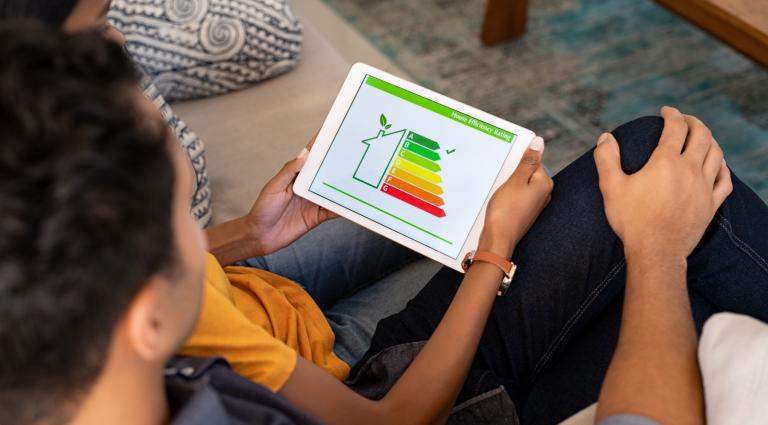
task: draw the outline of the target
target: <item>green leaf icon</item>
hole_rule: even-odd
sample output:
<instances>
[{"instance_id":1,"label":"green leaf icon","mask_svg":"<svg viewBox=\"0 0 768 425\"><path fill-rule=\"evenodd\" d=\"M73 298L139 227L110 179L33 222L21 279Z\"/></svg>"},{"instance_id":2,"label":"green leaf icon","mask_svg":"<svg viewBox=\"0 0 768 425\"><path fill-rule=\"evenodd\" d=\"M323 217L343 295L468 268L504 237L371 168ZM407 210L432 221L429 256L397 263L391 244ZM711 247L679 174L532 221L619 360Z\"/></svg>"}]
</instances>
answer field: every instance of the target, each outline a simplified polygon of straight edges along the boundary
<instances>
[{"instance_id":1,"label":"green leaf icon","mask_svg":"<svg viewBox=\"0 0 768 425\"><path fill-rule=\"evenodd\" d=\"M392 124L389 124L385 126L385 130L386 128L387 130L391 128Z\"/></svg>"},{"instance_id":2,"label":"green leaf icon","mask_svg":"<svg viewBox=\"0 0 768 425\"><path fill-rule=\"evenodd\" d=\"M381 114L380 119L380 123L382 127L385 127L387 124L387 120L384 114Z\"/></svg>"}]
</instances>

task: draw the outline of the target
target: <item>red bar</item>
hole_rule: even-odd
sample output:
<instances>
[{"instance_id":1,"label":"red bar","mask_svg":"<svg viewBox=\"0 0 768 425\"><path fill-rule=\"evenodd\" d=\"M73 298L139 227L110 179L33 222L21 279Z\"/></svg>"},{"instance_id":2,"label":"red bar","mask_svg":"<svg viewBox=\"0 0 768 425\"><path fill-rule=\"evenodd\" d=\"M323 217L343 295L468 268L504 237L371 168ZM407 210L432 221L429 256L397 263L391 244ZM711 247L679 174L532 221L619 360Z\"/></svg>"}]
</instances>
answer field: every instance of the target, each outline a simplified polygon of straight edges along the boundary
<instances>
[{"instance_id":1,"label":"red bar","mask_svg":"<svg viewBox=\"0 0 768 425\"><path fill-rule=\"evenodd\" d=\"M395 187L389 185L385 183L380 190L385 193L422 210L437 217L443 217L446 215L444 210L409 194Z\"/></svg>"}]
</instances>

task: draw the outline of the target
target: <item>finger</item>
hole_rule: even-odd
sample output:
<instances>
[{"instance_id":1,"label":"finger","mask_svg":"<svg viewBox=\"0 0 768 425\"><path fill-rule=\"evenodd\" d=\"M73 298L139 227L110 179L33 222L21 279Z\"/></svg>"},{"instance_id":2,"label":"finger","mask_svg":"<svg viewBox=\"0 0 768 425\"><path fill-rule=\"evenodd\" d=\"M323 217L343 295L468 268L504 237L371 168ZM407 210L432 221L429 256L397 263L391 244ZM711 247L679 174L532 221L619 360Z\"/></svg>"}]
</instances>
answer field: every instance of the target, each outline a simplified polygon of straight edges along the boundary
<instances>
[{"instance_id":1,"label":"finger","mask_svg":"<svg viewBox=\"0 0 768 425\"><path fill-rule=\"evenodd\" d=\"M541 160L544 148L544 142L542 138L537 136L532 141L529 147L524 154L517 168L513 174L511 179L514 179L526 182L530 181L531 177L541 165Z\"/></svg>"},{"instance_id":2,"label":"finger","mask_svg":"<svg viewBox=\"0 0 768 425\"><path fill-rule=\"evenodd\" d=\"M338 218L340 216L339 215L333 212L322 207L318 207L319 209L318 215L319 221L319 222L323 222L332 219Z\"/></svg>"},{"instance_id":3,"label":"finger","mask_svg":"<svg viewBox=\"0 0 768 425\"><path fill-rule=\"evenodd\" d=\"M311 150L314 144L319 133L319 130L315 132L315 133L311 138L306 147L307 150Z\"/></svg>"},{"instance_id":4,"label":"finger","mask_svg":"<svg viewBox=\"0 0 768 425\"><path fill-rule=\"evenodd\" d=\"M308 150L303 150L298 157L284 164L284 165L273 178L269 181L265 187L268 191L272 193L285 190L290 187L306 161Z\"/></svg>"},{"instance_id":5,"label":"finger","mask_svg":"<svg viewBox=\"0 0 768 425\"><path fill-rule=\"evenodd\" d=\"M541 164L536 171L531 175L529 182L532 183L540 184L544 185L548 192L551 192L553 185L553 180L548 174L545 168Z\"/></svg>"},{"instance_id":6,"label":"finger","mask_svg":"<svg viewBox=\"0 0 768 425\"><path fill-rule=\"evenodd\" d=\"M732 191L733 188L731 174L726 162L723 160L718 174L714 184L713 195L713 199L717 208L719 208Z\"/></svg>"},{"instance_id":7,"label":"finger","mask_svg":"<svg viewBox=\"0 0 768 425\"><path fill-rule=\"evenodd\" d=\"M661 114L664 120L664 128L661 135L659 143L659 148L671 152L679 154L682 152L688 132L688 126L683 115L675 108L666 106L661 109Z\"/></svg>"},{"instance_id":8,"label":"finger","mask_svg":"<svg viewBox=\"0 0 768 425\"><path fill-rule=\"evenodd\" d=\"M626 176L622 169L621 164L620 149L618 143L615 138L611 133L604 133L598 140L598 144L594 152L594 158L598 173L601 186L607 186L615 184L615 182Z\"/></svg>"},{"instance_id":9,"label":"finger","mask_svg":"<svg viewBox=\"0 0 768 425\"><path fill-rule=\"evenodd\" d=\"M709 150L712 145L713 138L710 130L698 118L688 115L683 115L688 127L688 132L683 153L684 157L693 163L700 166L703 164Z\"/></svg>"},{"instance_id":10,"label":"finger","mask_svg":"<svg viewBox=\"0 0 768 425\"><path fill-rule=\"evenodd\" d=\"M706 155L703 166L703 173L709 184L714 186L714 183L721 170L724 159L724 154L718 143L713 139L712 139L710 148Z\"/></svg>"}]
</instances>

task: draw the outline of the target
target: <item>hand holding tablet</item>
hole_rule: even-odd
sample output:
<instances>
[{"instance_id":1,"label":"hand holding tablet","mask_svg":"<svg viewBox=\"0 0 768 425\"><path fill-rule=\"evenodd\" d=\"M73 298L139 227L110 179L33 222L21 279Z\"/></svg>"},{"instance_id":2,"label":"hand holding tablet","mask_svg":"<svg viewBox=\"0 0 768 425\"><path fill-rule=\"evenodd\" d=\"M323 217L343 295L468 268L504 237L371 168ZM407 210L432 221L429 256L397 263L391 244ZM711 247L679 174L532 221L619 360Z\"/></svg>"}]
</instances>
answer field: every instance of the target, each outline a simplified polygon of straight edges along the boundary
<instances>
[{"instance_id":1,"label":"hand holding tablet","mask_svg":"<svg viewBox=\"0 0 768 425\"><path fill-rule=\"evenodd\" d=\"M493 252L510 259L513 250L521 238L525 235L540 213L550 200L550 194L553 188L553 182L542 165L541 160L543 154L544 142L540 137L535 137L512 176L498 188L490 200L485 216L484 227L478 245L478 250Z\"/></svg>"},{"instance_id":2,"label":"hand holding tablet","mask_svg":"<svg viewBox=\"0 0 768 425\"><path fill-rule=\"evenodd\" d=\"M485 208L492 194L512 174L535 135L531 131L366 65L356 63L348 76L318 136L308 159L294 185L296 194L461 272L461 261L465 254L477 247L485 216Z\"/></svg>"}]
</instances>

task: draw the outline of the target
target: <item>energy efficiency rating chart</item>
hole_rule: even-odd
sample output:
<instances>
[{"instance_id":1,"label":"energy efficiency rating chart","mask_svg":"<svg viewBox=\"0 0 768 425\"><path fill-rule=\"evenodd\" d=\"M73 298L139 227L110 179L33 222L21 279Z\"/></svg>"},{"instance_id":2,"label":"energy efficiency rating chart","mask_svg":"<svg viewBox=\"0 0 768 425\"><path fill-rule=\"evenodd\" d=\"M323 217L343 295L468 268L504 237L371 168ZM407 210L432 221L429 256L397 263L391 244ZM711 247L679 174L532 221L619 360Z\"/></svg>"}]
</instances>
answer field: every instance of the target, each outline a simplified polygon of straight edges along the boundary
<instances>
[{"instance_id":1,"label":"energy efficiency rating chart","mask_svg":"<svg viewBox=\"0 0 768 425\"><path fill-rule=\"evenodd\" d=\"M380 190L385 193L424 211L437 217L445 217L445 211L441 208L445 203L441 195L443 191L440 185L442 181L440 174L441 168L437 162L440 158L439 150L440 146L437 142L410 131L397 156Z\"/></svg>"},{"instance_id":2,"label":"energy efficiency rating chart","mask_svg":"<svg viewBox=\"0 0 768 425\"><path fill-rule=\"evenodd\" d=\"M345 116L322 163L310 186L312 192L345 208L355 212L406 237L454 258L458 256L517 136L507 131L372 76L367 76Z\"/></svg>"}]
</instances>

